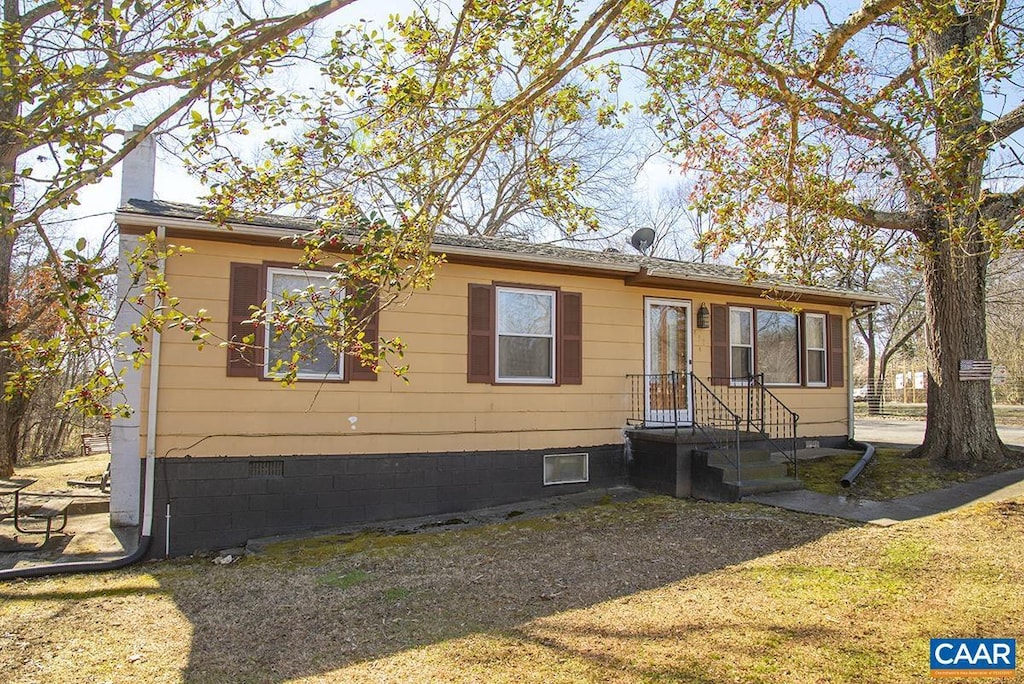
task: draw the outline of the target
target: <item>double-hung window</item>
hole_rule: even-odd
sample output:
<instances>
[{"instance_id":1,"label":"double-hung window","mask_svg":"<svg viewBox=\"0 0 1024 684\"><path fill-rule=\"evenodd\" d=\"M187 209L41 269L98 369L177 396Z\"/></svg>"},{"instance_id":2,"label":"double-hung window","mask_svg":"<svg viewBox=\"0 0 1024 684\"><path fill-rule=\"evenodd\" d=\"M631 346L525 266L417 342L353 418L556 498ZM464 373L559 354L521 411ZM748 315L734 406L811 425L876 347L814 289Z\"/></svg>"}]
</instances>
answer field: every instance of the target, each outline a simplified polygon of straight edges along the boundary
<instances>
[{"instance_id":1,"label":"double-hung window","mask_svg":"<svg viewBox=\"0 0 1024 684\"><path fill-rule=\"evenodd\" d=\"M839 387L844 386L844 316L819 312L796 313L790 310L713 304L711 308L711 379L713 384L742 384L748 377L761 375L765 384L778 386Z\"/></svg>"},{"instance_id":2,"label":"double-hung window","mask_svg":"<svg viewBox=\"0 0 1024 684\"><path fill-rule=\"evenodd\" d=\"M794 313L785 311L757 309L756 314L756 334L757 368L758 373L763 373L765 384L790 385L800 384L799 337L798 315Z\"/></svg>"},{"instance_id":3,"label":"double-hung window","mask_svg":"<svg viewBox=\"0 0 1024 684\"><path fill-rule=\"evenodd\" d=\"M504 287L496 287L496 381L501 382L555 384L555 350L556 292L547 290L538 290Z\"/></svg>"},{"instance_id":4,"label":"double-hung window","mask_svg":"<svg viewBox=\"0 0 1024 684\"><path fill-rule=\"evenodd\" d=\"M283 374L290 364L297 364L297 378L341 380L344 376L344 366L341 355L331 349L328 339L329 330L327 298L344 298L344 290L333 285L329 274L320 272L278 268L268 268L266 273L268 320L273 320L275 311L287 309L297 315L310 317L320 334L312 334L305 340L293 345L291 332L286 331L277 333L268 326L265 331L265 376L271 377Z\"/></svg>"},{"instance_id":5,"label":"double-hung window","mask_svg":"<svg viewBox=\"0 0 1024 684\"><path fill-rule=\"evenodd\" d=\"M227 351L227 375L235 377L280 378L295 362L297 379L322 382L378 381L377 369L373 363L366 364L354 354L346 353L341 356L330 350L329 335L340 339L345 326L328 312L330 300L348 296L358 288L358 283L338 283L336 274L297 269L286 264L233 262L230 266L230 284L227 321L229 345ZM314 333L308 342L295 349L284 326L256 324L251 320L255 309L267 307L270 312L281 311L286 300L290 311L313 318ZM379 299L374 295L356 311L365 338L376 352L379 335Z\"/></svg>"},{"instance_id":6,"label":"double-hung window","mask_svg":"<svg viewBox=\"0 0 1024 684\"><path fill-rule=\"evenodd\" d=\"M731 378L737 379L750 377L753 373L754 365L753 326L753 309L747 308L731 308L729 318Z\"/></svg>"},{"instance_id":7,"label":"double-hung window","mask_svg":"<svg viewBox=\"0 0 1024 684\"><path fill-rule=\"evenodd\" d=\"M827 343L826 326L827 318L825 314L818 314L806 313L804 319L806 347L806 365L807 373L806 380L808 386L822 387L827 386L828 381L827 366Z\"/></svg>"},{"instance_id":8,"label":"double-hung window","mask_svg":"<svg viewBox=\"0 0 1024 684\"><path fill-rule=\"evenodd\" d=\"M578 385L583 383L583 313L581 293L550 287L501 283L484 284L470 283L468 295L467 379L468 383L556 385Z\"/></svg>"}]
</instances>

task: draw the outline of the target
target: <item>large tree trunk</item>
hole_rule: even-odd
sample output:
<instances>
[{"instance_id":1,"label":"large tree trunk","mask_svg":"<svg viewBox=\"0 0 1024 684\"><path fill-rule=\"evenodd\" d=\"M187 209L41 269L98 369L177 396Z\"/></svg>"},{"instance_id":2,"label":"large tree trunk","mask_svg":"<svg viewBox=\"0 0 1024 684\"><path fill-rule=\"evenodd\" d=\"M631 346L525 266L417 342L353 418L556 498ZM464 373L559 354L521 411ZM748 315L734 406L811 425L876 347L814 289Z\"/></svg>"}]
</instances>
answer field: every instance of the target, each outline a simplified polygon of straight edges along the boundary
<instances>
[{"instance_id":1,"label":"large tree trunk","mask_svg":"<svg viewBox=\"0 0 1024 684\"><path fill-rule=\"evenodd\" d=\"M924 442L916 452L958 467L1002 461L1006 453L995 429L990 380L959 380L961 360L987 360L986 315L986 278L991 248L981 229L981 190L987 146L982 130L981 50L979 41L989 28L985 12L973 11L962 15L948 5L925 5L925 13L936 22L925 31L922 46L929 68L935 110L935 136L934 183L930 184L927 228L918 233L923 251L927 345L929 357L927 427Z\"/></svg>"},{"instance_id":2,"label":"large tree trunk","mask_svg":"<svg viewBox=\"0 0 1024 684\"><path fill-rule=\"evenodd\" d=\"M1003 460L1006 451L996 432L989 380L960 381L959 376L960 360L988 360L986 332L985 285L988 257L981 240L967 242L967 246L979 248L972 250L953 245L938 231L939 236L924 247L927 251L924 279L926 295L926 332L929 361L928 384L927 426L923 445L913 452L960 468L984 461L990 463Z\"/></svg>"},{"instance_id":3,"label":"large tree trunk","mask_svg":"<svg viewBox=\"0 0 1024 684\"><path fill-rule=\"evenodd\" d=\"M21 426L28 404L28 399L19 395L7 400L0 399L0 477L6 478L12 475L17 461L21 439ZM0 378L6 380L7 376L11 369L9 354L4 350L0 349Z\"/></svg>"},{"instance_id":4,"label":"large tree trunk","mask_svg":"<svg viewBox=\"0 0 1024 684\"><path fill-rule=\"evenodd\" d=\"M18 452L20 425L28 403L24 397L16 396L7 401L0 394L0 477L6 478L13 474ZM15 236L4 231L0 236L0 340L9 340L11 327L10 306L11 265ZM5 348L0 348L0 389L13 368L10 351Z\"/></svg>"},{"instance_id":5,"label":"large tree trunk","mask_svg":"<svg viewBox=\"0 0 1024 684\"><path fill-rule=\"evenodd\" d=\"M13 213L0 206L0 340L8 340L11 335L10 301L12 257L16 236L8 229ZM24 414L26 402L18 398L7 402L0 393L0 477L6 478L12 475L17 456L18 437L21 420ZM6 186L6 199L9 206L13 206L14 196L14 184L15 158L0 160L0 178ZM0 348L0 392L12 368L12 361L9 349Z\"/></svg>"}]
</instances>

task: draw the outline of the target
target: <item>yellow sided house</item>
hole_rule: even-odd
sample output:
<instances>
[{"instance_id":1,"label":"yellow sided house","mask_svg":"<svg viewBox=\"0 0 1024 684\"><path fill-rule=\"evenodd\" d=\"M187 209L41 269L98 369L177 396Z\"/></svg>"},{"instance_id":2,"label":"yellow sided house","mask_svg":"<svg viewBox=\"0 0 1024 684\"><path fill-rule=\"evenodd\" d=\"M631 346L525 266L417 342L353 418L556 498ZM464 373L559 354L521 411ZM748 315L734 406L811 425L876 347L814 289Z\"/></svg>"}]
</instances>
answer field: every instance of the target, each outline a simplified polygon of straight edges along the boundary
<instances>
[{"instance_id":1,"label":"yellow sided house","mask_svg":"<svg viewBox=\"0 0 1024 684\"><path fill-rule=\"evenodd\" d=\"M322 355L300 367L299 382L283 388L269 370L280 352L268 336L252 359L217 345L200 351L184 336L166 334L153 341L151 364L129 378L128 398L139 411L113 426L113 523L138 524L143 458L150 458L152 539L172 555L236 545L254 537L399 518L439 514L623 484L679 496L735 500L747 493L797 486L795 451L808 443L840 444L851 434L848 321L856 313L885 299L871 293L746 281L738 269L614 252L594 252L494 239L437 235L432 249L446 256L430 288L378 313L366 331L373 338L400 335L408 344L409 382L362 367L355 359ZM203 221L199 207L149 200L130 200L117 213L122 253L135 247L140 235L152 232L192 252L166 261L166 279L185 310L207 309L214 334L227 339L241 335L251 307L324 275L295 268L301 256L290 239L307 228L300 220L269 216L233 224L230 231ZM127 306L117 321L123 330L132 320ZM771 286L779 300L762 294Z\"/></svg>"}]
</instances>

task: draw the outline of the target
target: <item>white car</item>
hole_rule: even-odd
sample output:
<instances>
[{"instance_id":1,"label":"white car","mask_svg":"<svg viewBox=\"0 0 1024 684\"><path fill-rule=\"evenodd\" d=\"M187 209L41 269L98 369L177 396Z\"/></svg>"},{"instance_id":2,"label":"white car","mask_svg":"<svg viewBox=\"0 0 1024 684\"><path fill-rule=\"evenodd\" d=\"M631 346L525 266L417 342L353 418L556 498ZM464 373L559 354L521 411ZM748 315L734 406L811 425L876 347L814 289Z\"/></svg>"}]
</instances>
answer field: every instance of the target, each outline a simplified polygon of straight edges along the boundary
<instances>
[{"instance_id":1,"label":"white car","mask_svg":"<svg viewBox=\"0 0 1024 684\"><path fill-rule=\"evenodd\" d=\"M854 388L853 387L852 393L852 397L854 401L866 401L868 398L868 386L863 386Z\"/></svg>"}]
</instances>

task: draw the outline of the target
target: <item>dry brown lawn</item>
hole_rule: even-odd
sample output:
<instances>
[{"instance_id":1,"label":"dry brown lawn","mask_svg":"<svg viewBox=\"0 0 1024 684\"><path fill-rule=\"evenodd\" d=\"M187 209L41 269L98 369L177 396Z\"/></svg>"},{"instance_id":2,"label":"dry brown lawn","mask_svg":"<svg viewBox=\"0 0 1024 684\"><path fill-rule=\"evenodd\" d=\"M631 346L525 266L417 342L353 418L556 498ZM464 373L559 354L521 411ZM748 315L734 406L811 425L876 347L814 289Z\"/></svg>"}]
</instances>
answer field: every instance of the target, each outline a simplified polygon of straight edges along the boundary
<instances>
[{"instance_id":1,"label":"dry brown lawn","mask_svg":"<svg viewBox=\"0 0 1024 684\"><path fill-rule=\"evenodd\" d=\"M601 505L545 517L453 531L397 536L330 537L279 544L232 565L218 566L205 559L150 563L113 573L0 584L0 670L13 682L677 682L927 682L928 639L935 636L1020 637L1024 618L1024 500L982 505L889 528L866 527L751 505L712 504L653 497L629 503Z\"/></svg>"},{"instance_id":2,"label":"dry brown lawn","mask_svg":"<svg viewBox=\"0 0 1024 684\"><path fill-rule=\"evenodd\" d=\"M64 490L68 489L67 480L71 479L84 480L91 476L97 479L103 473L110 461L110 453L102 453L57 460L39 462L17 467L14 477L19 478L33 478L38 481L30 487L32 492L47 492Z\"/></svg>"}]
</instances>

